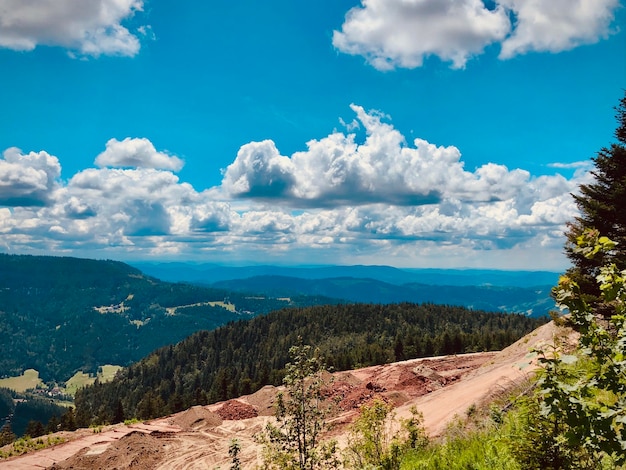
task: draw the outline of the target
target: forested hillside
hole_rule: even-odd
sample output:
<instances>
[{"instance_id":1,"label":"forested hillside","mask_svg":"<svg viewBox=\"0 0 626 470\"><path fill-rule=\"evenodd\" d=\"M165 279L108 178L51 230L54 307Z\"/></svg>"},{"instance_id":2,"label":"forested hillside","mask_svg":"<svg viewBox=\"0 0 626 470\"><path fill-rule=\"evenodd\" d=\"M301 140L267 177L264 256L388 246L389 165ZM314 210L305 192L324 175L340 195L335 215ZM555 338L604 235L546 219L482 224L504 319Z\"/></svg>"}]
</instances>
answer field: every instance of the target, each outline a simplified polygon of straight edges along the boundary
<instances>
[{"instance_id":1,"label":"forested hillside","mask_svg":"<svg viewBox=\"0 0 626 470\"><path fill-rule=\"evenodd\" d=\"M194 404L205 404L253 392L267 384L277 384L281 382L289 348L301 338L303 342L318 347L330 366L339 370L424 356L501 349L539 326L544 320L516 315L471 311L464 308L427 304L421 305L404 303L388 305L365 304L326 306L282 310L249 320L229 324L212 331L198 332L176 345L164 347L123 371L111 382L85 388L76 395L76 418L81 425L117 421L126 417L148 418L182 410Z\"/></svg>"},{"instance_id":2,"label":"forested hillside","mask_svg":"<svg viewBox=\"0 0 626 470\"><path fill-rule=\"evenodd\" d=\"M59 257L23 256L0 254L0 338L0 377L18 375L28 368L37 369L44 381L65 381L78 370L94 373L103 364L127 365L142 358L158 347L177 342L198 330L209 330L232 321L292 305L305 305L332 302L328 299L305 298L284 300L251 297L218 289L182 284L166 283L144 275L141 271L119 262Z\"/></svg>"}]
</instances>

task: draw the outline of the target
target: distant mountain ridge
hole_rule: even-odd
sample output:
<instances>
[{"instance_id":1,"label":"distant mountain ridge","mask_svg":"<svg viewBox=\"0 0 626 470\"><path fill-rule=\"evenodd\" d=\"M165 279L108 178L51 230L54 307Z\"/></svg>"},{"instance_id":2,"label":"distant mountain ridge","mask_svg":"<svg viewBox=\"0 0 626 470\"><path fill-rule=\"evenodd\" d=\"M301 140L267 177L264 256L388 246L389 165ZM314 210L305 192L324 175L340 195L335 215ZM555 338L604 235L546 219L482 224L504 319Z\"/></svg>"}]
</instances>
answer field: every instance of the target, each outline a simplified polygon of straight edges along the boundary
<instances>
[{"instance_id":1,"label":"distant mountain ridge","mask_svg":"<svg viewBox=\"0 0 626 470\"><path fill-rule=\"evenodd\" d=\"M512 313L520 313L535 317L546 316L556 307L550 294L552 286L521 287L480 285L472 286L431 285L414 283L396 285L372 279L353 278L305 279L276 276L258 276L253 278L216 282L211 286L228 290L260 294L278 297L287 297L295 295L314 295L342 299L349 302L362 302L388 304L402 302L429 303L462 306L476 310L497 311Z\"/></svg>"},{"instance_id":2,"label":"distant mountain ridge","mask_svg":"<svg viewBox=\"0 0 626 470\"><path fill-rule=\"evenodd\" d=\"M162 279L190 282L243 293L281 297L300 295L318 295L350 302L392 303L399 302L433 303L464 306L468 308L513 313L522 313L533 317L545 316L556 307L550 293L552 288L558 281L558 273L542 271L521 271L430 269L401 269L388 266L335 266L289 267L265 266L227 267L209 264L165 263L143 263L135 265L144 271Z\"/></svg>"},{"instance_id":3,"label":"distant mountain ridge","mask_svg":"<svg viewBox=\"0 0 626 470\"><path fill-rule=\"evenodd\" d=\"M346 277L372 279L398 285L413 283L419 283L428 285L471 286L487 285L525 287L556 285L560 273L544 271L513 271L478 269L404 269L387 266L367 266L363 265L347 266L321 266L287 267L266 265L237 267L212 264L172 263L158 263L138 262L130 264L139 268L143 272L163 280L193 282L209 284L227 280L244 279L260 276L279 276L306 279L321 279Z\"/></svg>"}]
</instances>

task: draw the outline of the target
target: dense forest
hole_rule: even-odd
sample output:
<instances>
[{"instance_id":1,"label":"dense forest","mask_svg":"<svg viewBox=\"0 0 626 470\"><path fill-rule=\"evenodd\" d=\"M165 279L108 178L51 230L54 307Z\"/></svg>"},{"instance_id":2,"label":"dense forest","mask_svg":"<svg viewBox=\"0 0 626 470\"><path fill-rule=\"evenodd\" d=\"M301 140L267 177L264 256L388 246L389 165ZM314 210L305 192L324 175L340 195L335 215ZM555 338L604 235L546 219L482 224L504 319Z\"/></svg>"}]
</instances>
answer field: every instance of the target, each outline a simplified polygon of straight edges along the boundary
<instances>
[{"instance_id":1,"label":"dense forest","mask_svg":"<svg viewBox=\"0 0 626 470\"><path fill-rule=\"evenodd\" d=\"M166 283L145 275L140 271L121 262L59 257L10 255L0 254L0 337L12 340L0 342L0 377L20 375L27 368L37 369L45 382L63 382L79 370L95 374L98 367L105 364L127 365L140 359L159 347L179 341L197 331L213 329L228 322L285 307L337 302L329 299L306 297L283 300L249 296L224 290L179 283ZM230 310L220 305L225 301L229 304Z\"/></svg>"},{"instance_id":2,"label":"dense forest","mask_svg":"<svg viewBox=\"0 0 626 470\"><path fill-rule=\"evenodd\" d=\"M501 349L539 326L546 319L534 319L520 315L492 313L442 305L401 303L388 305L358 304L285 309L244 321L234 322L212 331L197 332L176 345L163 347L140 361L119 372L112 382L96 384L78 391L75 399L77 424L84 425L117 421L131 417L146 419L182 410L195 404L206 404L253 392L267 384L281 384L289 348L300 340L319 348L330 367L340 370L426 356Z\"/></svg>"},{"instance_id":3,"label":"dense forest","mask_svg":"<svg viewBox=\"0 0 626 470\"><path fill-rule=\"evenodd\" d=\"M27 434L31 437L36 437L48 432L55 432L60 429L59 425L63 423L62 430L72 430L76 428L65 420L74 413L71 409L57 404L47 397L43 396L37 396L32 393L20 393L4 388L0 388L0 428L3 432L4 440L0 435L0 447L12 441L14 437ZM14 434L13 438L5 442L8 434Z\"/></svg>"}]
</instances>

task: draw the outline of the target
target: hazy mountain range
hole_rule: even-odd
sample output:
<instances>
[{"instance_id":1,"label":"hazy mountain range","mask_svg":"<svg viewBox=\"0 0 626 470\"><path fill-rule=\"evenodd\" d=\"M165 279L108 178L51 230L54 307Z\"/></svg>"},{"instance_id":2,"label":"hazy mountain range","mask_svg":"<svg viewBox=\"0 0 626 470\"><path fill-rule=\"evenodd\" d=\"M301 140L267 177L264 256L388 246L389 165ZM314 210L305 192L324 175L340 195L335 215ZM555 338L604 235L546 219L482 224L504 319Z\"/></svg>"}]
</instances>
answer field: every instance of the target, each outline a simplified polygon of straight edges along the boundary
<instances>
[{"instance_id":1,"label":"hazy mountain range","mask_svg":"<svg viewBox=\"0 0 626 470\"><path fill-rule=\"evenodd\" d=\"M251 293L273 297L289 297L297 295L316 295L353 302L388 303L403 302L432 303L464 306L475 309L523 313L533 316L547 315L555 306L549 292L558 280L559 273L540 271L456 270L448 269L402 269L386 266L330 266L296 267L261 266L230 267L211 264L161 263L137 263L134 265L144 272L163 280L191 282L231 291Z\"/></svg>"}]
</instances>

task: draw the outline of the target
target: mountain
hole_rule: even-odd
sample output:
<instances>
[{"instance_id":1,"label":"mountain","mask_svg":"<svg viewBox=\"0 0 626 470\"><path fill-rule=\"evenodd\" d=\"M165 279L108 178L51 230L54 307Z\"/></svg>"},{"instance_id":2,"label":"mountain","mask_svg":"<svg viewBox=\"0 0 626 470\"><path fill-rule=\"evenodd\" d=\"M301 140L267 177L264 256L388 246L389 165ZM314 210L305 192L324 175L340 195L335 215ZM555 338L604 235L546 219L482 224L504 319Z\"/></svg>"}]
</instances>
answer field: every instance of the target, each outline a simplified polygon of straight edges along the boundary
<instances>
[{"instance_id":1,"label":"mountain","mask_svg":"<svg viewBox=\"0 0 626 470\"><path fill-rule=\"evenodd\" d=\"M334 302L323 298L272 299L258 296L253 297L219 289L187 284L163 282L121 262L63 257L29 256L0 254L0 377L18 375L28 368L37 369L45 382L65 381L79 370L93 373L103 364L127 365L142 358L158 347L177 342L199 330L210 330L226 323L284 307Z\"/></svg>"},{"instance_id":2,"label":"mountain","mask_svg":"<svg viewBox=\"0 0 626 470\"><path fill-rule=\"evenodd\" d=\"M520 287L485 285L462 285L458 286L446 285L432 285L413 283L398 285L373 279L355 278L306 279L280 276L257 276L252 278L215 282L213 287L242 292L250 292L278 297L288 297L298 295L316 295L343 299L349 302L393 303L404 302L429 303L464 306L472 309L521 313L536 317L545 316L556 307L550 295L551 286Z\"/></svg>"},{"instance_id":3,"label":"mountain","mask_svg":"<svg viewBox=\"0 0 626 470\"><path fill-rule=\"evenodd\" d=\"M404 303L388 305L363 304L331 305L282 310L248 320L229 324L212 331L198 332L175 345L162 348L118 373L114 380L81 389L75 394L76 418L82 425L112 422L123 417L151 418L184 409L195 404L205 404L253 392L268 384L276 385L281 382L291 346L300 342L317 346L329 366L337 370L426 356L477 351L497 350L513 342L545 321L520 315L473 311L464 308L427 304L420 305Z\"/></svg>"},{"instance_id":4,"label":"mountain","mask_svg":"<svg viewBox=\"0 0 626 470\"><path fill-rule=\"evenodd\" d=\"M156 263L142 262L132 264L143 272L163 280L211 284L221 281L243 279L260 276L273 276L292 277L304 279L321 279L345 277L371 279L398 285L410 283L417 283L429 285L462 286L479 286L483 285L529 287L544 285L554 286L557 282L559 274L554 272L540 271L516 271L465 269L401 269L388 266L310 266L306 267L254 266L233 267L213 264L171 263Z\"/></svg>"}]
</instances>

